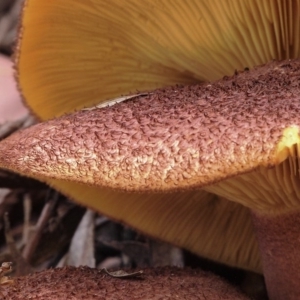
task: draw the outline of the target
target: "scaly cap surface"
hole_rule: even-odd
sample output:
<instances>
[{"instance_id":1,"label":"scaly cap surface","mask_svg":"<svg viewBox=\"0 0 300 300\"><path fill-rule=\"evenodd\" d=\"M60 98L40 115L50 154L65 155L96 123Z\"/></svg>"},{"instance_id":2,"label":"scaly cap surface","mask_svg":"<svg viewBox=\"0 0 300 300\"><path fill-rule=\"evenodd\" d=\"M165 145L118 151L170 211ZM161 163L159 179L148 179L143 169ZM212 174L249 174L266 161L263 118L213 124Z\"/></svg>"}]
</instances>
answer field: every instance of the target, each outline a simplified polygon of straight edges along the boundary
<instances>
[{"instance_id":1,"label":"scaly cap surface","mask_svg":"<svg viewBox=\"0 0 300 300\"><path fill-rule=\"evenodd\" d=\"M299 143L299 92L300 60L293 61L273 62L249 71L209 84L167 88L154 91L145 96L139 96L110 107L82 111L33 126L29 129L17 133L2 143L1 165L27 174L80 182L127 191L168 191L206 186L239 174L250 172L259 168L275 166L290 156L295 156L291 148Z\"/></svg>"}]
</instances>

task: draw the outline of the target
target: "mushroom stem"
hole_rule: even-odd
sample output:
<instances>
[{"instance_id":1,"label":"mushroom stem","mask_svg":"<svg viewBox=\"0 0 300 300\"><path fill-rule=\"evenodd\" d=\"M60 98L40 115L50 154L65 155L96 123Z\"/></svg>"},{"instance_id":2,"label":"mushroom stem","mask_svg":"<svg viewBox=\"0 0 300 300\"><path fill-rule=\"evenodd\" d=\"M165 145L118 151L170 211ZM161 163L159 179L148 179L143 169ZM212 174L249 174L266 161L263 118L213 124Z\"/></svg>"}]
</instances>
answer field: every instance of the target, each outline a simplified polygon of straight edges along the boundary
<instances>
[{"instance_id":1,"label":"mushroom stem","mask_svg":"<svg viewBox=\"0 0 300 300\"><path fill-rule=\"evenodd\" d=\"M300 299L300 274L299 270L300 266L300 212L285 213L278 215L267 215L256 212L252 212L252 216L262 257L263 267L265 279L269 297L270 300L293 300Z\"/></svg>"}]
</instances>

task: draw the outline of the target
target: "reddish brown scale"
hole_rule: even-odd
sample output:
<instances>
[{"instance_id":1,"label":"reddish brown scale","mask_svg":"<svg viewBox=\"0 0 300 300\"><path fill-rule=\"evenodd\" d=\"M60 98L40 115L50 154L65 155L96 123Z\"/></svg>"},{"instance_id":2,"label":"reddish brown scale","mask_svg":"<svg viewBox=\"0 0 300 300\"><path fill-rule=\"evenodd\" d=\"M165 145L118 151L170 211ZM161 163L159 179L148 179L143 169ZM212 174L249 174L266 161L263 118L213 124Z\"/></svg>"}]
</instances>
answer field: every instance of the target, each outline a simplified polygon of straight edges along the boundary
<instances>
[{"instance_id":1,"label":"reddish brown scale","mask_svg":"<svg viewBox=\"0 0 300 300\"><path fill-rule=\"evenodd\" d=\"M131 279L127 279L113 278L97 269L92 269L85 267L76 268L72 267L65 267L45 271L28 275L29 276L15 278L14 284L1 286L1 296L5 299L13 299L17 300L32 299L69 299L76 300L83 299L87 300L94 299L113 300L142 299L153 300L166 299L233 300L245 300L250 299L239 291L217 277L209 273L197 270L170 268L145 269L143 278Z\"/></svg>"},{"instance_id":2,"label":"reddish brown scale","mask_svg":"<svg viewBox=\"0 0 300 300\"><path fill-rule=\"evenodd\" d=\"M299 81L295 75L299 73L300 61L294 61L292 65L289 61L282 63L273 62L249 72L245 71L231 77L212 83L180 87L173 87L157 90L146 96L141 96L109 107L79 112L56 120L41 124L25 132L15 135L14 142L7 141L5 147L10 154L1 158L4 166L13 163L16 169L22 169L22 164L29 174L47 175L50 171L52 175L66 180L71 176L77 176L78 181L121 189L132 190L168 190L205 185L226 178L229 170L231 174L247 172L266 162L271 165L275 163L274 148L281 138L283 129L290 126L300 126L299 115L300 109L299 98L300 92ZM216 168L215 161L221 161Z\"/></svg>"}]
</instances>

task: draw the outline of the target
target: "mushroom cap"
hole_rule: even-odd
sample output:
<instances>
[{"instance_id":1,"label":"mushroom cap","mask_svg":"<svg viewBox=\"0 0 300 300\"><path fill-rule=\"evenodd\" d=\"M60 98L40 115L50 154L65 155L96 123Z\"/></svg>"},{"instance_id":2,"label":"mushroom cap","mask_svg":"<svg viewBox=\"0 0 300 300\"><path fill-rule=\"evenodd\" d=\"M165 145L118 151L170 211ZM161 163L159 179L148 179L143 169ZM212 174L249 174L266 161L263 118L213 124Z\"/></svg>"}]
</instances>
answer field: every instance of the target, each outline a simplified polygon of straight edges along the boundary
<instances>
[{"instance_id":1,"label":"mushroom cap","mask_svg":"<svg viewBox=\"0 0 300 300\"><path fill-rule=\"evenodd\" d=\"M27 0L24 5L22 23L18 44L16 48L16 66L19 85L27 104L37 116L43 119L47 119L126 94L177 84L188 84L206 80L216 80L237 70L265 63L272 59L282 59L300 57L300 28L299 1L223 1L190 0L188 5L180 0L161 2L130 0L125 2L121 0L93 0L86 2L79 0L51 1Z\"/></svg>"},{"instance_id":2,"label":"mushroom cap","mask_svg":"<svg viewBox=\"0 0 300 300\"><path fill-rule=\"evenodd\" d=\"M199 253L203 251L201 235L210 225L204 225L203 214L211 210L225 225L231 218L232 224L223 227L225 231L241 223L241 218L236 216L244 210L229 205L224 211L233 213L220 217L222 202L215 201L201 191L197 192L190 189L201 187L256 210L276 210L298 206L297 163L297 149L299 142L299 90L300 60L273 62L213 83L156 90L145 96L138 96L110 107L85 110L36 125L15 134L0 143L0 166L46 181L80 202L143 231ZM246 229L238 228L234 230L233 248L238 245L231 255L221 247L207 254L208 250L203 250L207 256L251 269L259 270L256 244L251 242L249 249L237 242L237 237L244 236L253 242L252 229L248 225L249 218L245 213ZM132 195L126 200L126 194L108 191L102 187L133 191L168 191L189 189L184 196L179 194L147 196L140 194ZM246 254L237 258L242 248ZM74 186L76 182L91 186ZM224 234L222 242L231 236ZM218 239L211 236L212 244ZM215 236L222 236L222 229Z\"/></svg>"},{"instance_id":3,"label":"mushroom cap","mask_svg":"<svg viewBox=\"0 0 300 300\"><path fill-rule=\"evenodd\" d=\"M217 299L230 300L247 300L249 298L233 287L216 276L207 272L197 270L169 268L145 269L143 279L123 279L110 277L96 269L90 269L86 267L75 268L73 267L64 267L35 273L22 277L14 278L14 285L5 285L1 286L1 294L7 299L75 299L104 299L108 300L113 299L149 299L200 299L213 300Z\"/></svg>"},{"instance_id":4,"label":"mushroom cap","mask_svg":"<svg viewBox=\"0 0 300 300\"><path fill-rule=\"evenodd\" d=\"M247 173L262 167L274 167L291 156L296 156L292 147L299 144L299 81L300 59L291 61L273 62L213 83L179 87L179 86L156 90L145 96L139 96L110 107L85 110L36 125L15 134L1 144L1 165L29 175L75 181L101 187L108 187L120 190L133 191L170 191L204 187L237 175Z\"/></svg>"}]
</instances>

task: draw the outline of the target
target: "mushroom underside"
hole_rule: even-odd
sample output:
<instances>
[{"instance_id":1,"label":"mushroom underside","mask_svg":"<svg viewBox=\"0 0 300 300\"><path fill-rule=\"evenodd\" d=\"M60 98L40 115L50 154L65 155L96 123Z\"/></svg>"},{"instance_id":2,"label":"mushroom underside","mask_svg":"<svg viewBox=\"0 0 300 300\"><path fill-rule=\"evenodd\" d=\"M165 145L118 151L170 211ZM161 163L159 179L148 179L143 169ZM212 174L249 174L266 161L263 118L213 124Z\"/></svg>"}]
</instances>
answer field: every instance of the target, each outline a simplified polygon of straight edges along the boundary
<instances>
[{"instance_id":1,"label":"mushroom underside","mask_svg":"<svg viewBox=\"0 0 300 300\"><path fill-rule=\"evenodd\" d=\"M110 99L126 94L177 84L189 84L205 80L215 80L231 74L236 70L253 67L275 59L279 60L299 57L300 52L299 25L299 1L218 1L190 0L188 4L179 0L175 0L161 3L150 0L107 1L103 0L94 0L84 3L80 0L53 0L48 3L37 0L27 0L23 9L22 25L16 49L16 55L19 86L30 109L43 120L48 119Z\"/></svg>"}]
</instances>

